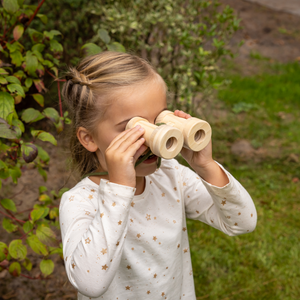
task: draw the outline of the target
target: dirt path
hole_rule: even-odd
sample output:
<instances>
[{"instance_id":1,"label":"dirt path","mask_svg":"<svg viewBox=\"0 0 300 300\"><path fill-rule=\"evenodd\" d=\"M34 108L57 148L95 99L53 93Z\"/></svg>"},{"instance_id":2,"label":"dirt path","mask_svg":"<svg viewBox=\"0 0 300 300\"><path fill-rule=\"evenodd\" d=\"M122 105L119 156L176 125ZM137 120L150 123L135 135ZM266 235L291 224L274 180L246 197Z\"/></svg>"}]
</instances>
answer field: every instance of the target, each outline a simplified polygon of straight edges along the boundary
<instances>
[{"instance_id":1,"label":"dirt path","mask_svg":"<svg viewBox=\"0 0 300 300\"><path fill-rule=\"evenodd\" d=\"M241 20L242 29L235 33L231 40L230 44L233 49L236 49L236 45L242 40L246 42L242 45L238 51L238 56L235 60L235 64L246 76L257 72L257 66L251 62L251 56L264 57L268 58L272 61L277 61L283 63L300 60L300 16L290 14L285 12L279 11L251 2L231 0L221 0L222 4L231 6ZM298 0L293 0L300 4L300 3ZM255 0L263 2L264 0ZM271 0L275 3L277 1ZM283 1L287 3L290 1Z\"/></svg>"},{"instance_id":2,"label":"dirt path","mask_svg":"<svg viewBox=\"0 0 300 300\"><path fill-rule=\"evenodd\" d=\"M271 8L273 10L279 11L281 12L285 12L299 16L300 16L300 4L299 0L284 0L286 1L280 0L243 0L246 1L254 3Z\"/></svg>"}]
</instances>

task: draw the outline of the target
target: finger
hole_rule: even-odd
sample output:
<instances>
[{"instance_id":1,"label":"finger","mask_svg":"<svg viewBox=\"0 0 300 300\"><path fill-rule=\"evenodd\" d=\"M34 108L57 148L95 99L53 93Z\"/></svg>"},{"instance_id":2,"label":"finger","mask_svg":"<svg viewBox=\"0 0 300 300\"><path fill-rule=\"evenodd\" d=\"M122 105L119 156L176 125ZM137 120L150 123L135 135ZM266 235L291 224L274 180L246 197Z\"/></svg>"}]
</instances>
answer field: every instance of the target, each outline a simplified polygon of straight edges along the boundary
<instances>
[{"instance_id":1,"label":"finger","mask_svg":"<svg viewBox=\"0 0 300 300\"><path fill-rule=\"evenodd\" d=\"M128 129L119 134L118 136L113 139L108 148L109 149L114 148L118 148L119 146L122 142L124 140L134 132L138 130L138 129L142 127L139 125L136 126Z\"/></svg>"},{"instance_id":2,"label":"finger","mask_svg":"<svg viewBox=\"0 0 300 300\"><path fill-rule=\"evenodd\" d=\"M138 140L144 133L146 131L141 127L136 127L131 130L125 135L120 139L114 143L111 148L112 150L116 150L122 153L126 151L128 147Z\"/></svg>"},{"instance_id":3,"label":"finger","mask_svg":"<svg viewBox=\"0 0 300 300\"><path fill-rule=\"evenodd\" d=\"M135 163L139 156L145 151L145 147L142 147L144 142L145 142L145 138L140 138L142 139L139 139L135 142L129 146L123 154L123 155L129 159L131 156L134 160L134 164Z\"/></svg>"},{"instance_id":4,"label":"finger","mask_svg":"<svg viewBox=\"0 0 300 300\"><path fill-rule=\"evenodd\" d=\"M173 113L176 115L176 116L187 119L191 117L190 115L180 110L181 111L177 110Z\"/></svg>"}]
</instances>

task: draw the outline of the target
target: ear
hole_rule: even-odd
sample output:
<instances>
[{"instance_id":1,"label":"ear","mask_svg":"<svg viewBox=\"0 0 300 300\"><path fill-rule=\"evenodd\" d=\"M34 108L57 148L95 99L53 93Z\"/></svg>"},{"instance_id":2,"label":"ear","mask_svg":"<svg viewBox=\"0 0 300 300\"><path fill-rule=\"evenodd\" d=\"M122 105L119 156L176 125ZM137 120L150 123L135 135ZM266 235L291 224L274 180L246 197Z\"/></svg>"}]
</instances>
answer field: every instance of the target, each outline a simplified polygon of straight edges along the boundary
<instances>
[{"instance_id":1,"label":"ear","mask_svg":"<svg viewBox=\"0 0 300 300\"><path fill-rule=\"evenodd\" d=\"M77 137L80 142L88 151L93 152L97 151L98 147L95 141L90 133L83 127L79 127L77 131Z\"/></svg>"}]
</instances>

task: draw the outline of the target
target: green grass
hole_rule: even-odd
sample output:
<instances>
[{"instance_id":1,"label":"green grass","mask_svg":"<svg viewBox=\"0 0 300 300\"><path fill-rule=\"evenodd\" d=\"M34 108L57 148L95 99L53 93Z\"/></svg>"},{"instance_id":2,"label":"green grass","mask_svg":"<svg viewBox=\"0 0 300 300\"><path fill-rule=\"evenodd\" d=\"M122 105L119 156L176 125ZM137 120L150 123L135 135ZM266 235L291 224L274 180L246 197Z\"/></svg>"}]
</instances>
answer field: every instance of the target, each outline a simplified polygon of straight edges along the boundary
<instances>
[{"instance_id":1,"label":"green grass","mask_svg":"<svg viewBox=\"0 0 300 300\"><path fill-rule=\"evenodd\" d=\"M218 97L211 110L206 112L213 128L213 140L214 158L225 166L246 188L254 200L258 213L257 229L252 233L234 237L230 237L200 222L188 220L188 227L197 299L228 300L264 300L279 300L300 299L300 232L300 182L293 182L293 178L300 178L300 163L290 159L291 153L300 159L300 148L300 67L299 63L285 65L271 64L268 73L247 77L231 75L232 84L227 88L219 92ZM248 158L241 158L232 154L230 148L231 144L240 139L247 139L256 150L264 150L264 155L257 154ZM212 118L215 105L227 113L226 118Z\"/></svg>"}]
</instances>

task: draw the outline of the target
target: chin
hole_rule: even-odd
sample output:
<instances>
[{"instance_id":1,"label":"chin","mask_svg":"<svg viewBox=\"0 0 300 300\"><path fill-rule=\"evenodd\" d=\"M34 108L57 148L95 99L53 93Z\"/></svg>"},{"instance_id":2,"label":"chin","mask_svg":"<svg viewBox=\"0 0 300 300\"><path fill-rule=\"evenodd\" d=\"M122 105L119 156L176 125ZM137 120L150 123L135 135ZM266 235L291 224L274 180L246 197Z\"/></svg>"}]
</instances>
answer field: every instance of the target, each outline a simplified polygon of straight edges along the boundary
<instances>
[{"instance_id":1,"label":"chin","mask_svg":"<svg viewBox=\"0 0 300 300\"><path fill-rule=\"evenodd\" d=\"M151 164L145 164L141 163L136 169L136 177L144 177L154 173L156 171L157 167L157 162L155 162Z\"/></svg>"}]
</instances>

